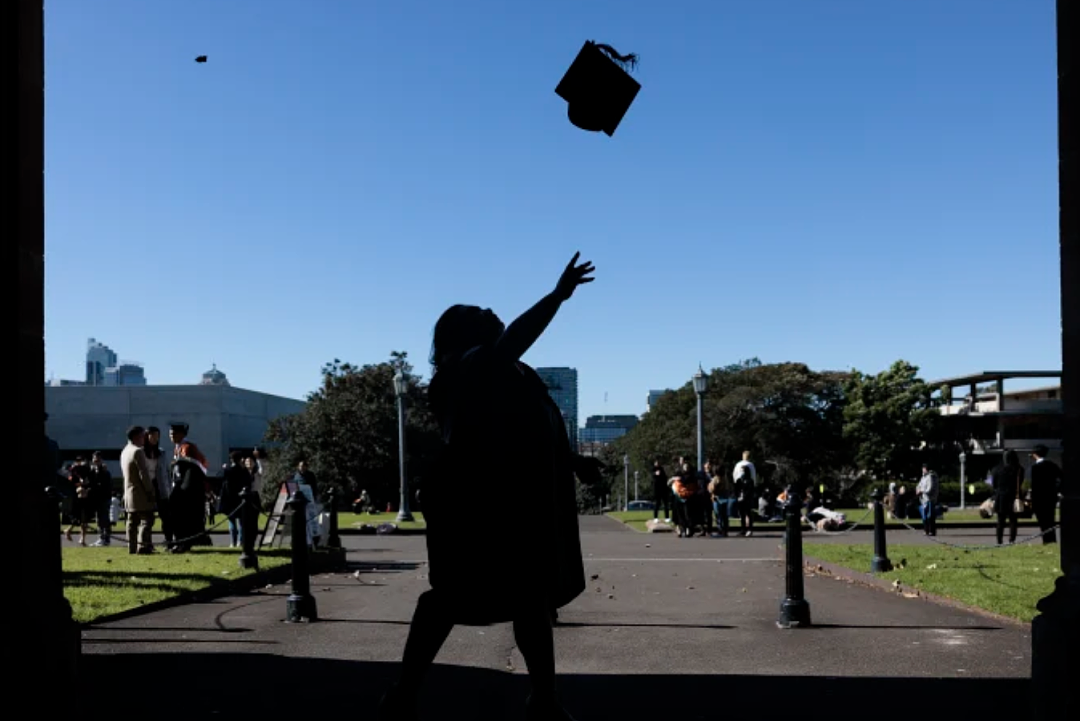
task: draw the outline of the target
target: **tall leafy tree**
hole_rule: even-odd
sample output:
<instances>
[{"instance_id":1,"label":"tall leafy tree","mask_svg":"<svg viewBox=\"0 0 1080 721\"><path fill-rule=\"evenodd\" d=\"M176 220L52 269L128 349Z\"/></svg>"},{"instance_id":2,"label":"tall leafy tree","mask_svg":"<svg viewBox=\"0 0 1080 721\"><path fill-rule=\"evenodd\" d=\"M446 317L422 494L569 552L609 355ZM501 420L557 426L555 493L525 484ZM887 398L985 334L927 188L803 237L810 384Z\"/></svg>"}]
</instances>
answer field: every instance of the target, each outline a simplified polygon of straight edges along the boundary
<instances>
[{"instance_id":1,"label":"tall leafy tree","mask_svg":"<svg viewBox=\"0 0 1080 721\"><path fill-rule=\"evenodd\" d=\"M940 428L940 414L932 397L933 389L918 376L918 367L899 359L887 369L875 375L854 372L846 387L847 403L844 413L843 435L852 445L858 466L876 479L915 479L920 472L923 442L938 437Z\"/></svg>"},{"instance_id":2,"label":"tall leafy tree","mask_svg":"<svg viewBox=\"0 0 1080 721\"><path fill-rule=\"evenodd\" d=\"M321 368L321 387L307 397L307 405L301 413L276 419L269 427L265 440L272 451L266 467L265 491L268 495L276 494L278 485L291 477L300 459L307 460L318 481L317 493L323 493L332 486L353 497L365 488L377 503L397 502L399 483L398 445L398 422L392 376L400 369L406 377L406 457L409 480L423 475L439 440L437 426L427 403L427 388L414 373L405 352L393 352L388 362L359 366L335 359Z\"/></svg>"},{"instance_id":3,"label":"tall leafy tree","mask_svg":"<svg viewBox=\"0 0 1080 721\"><path fill-rule=\"evenodd\" d=\"M777 467L764 461L776 461L791 477L834 485L838 483L851 463L849 448L842 437L846 373L816 372L799 363L762 364L757 358L710 371L708 375L708 392L703 400L704 450L707 457L729 470L745 450L751 450L764 481L777 474ZM619 453L630 453L634 467L648 471L656 457L668 465L679 455L696 461L696 399L690 382L683 387L660 398L638 426L614 444Z\"/></svg>"}]
</instances>

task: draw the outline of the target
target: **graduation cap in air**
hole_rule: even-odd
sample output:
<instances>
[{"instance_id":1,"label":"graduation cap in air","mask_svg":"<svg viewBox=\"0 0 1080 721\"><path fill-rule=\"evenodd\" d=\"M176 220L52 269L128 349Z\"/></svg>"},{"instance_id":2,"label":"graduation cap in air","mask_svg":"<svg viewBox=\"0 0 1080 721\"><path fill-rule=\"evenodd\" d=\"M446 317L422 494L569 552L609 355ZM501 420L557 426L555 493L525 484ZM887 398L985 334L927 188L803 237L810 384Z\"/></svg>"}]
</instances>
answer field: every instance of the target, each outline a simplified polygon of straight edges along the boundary
<instances>
[{"instance_id":1,"label":"graduation cap in air","mask_svg":"<svg viewBox=\"0 0 1080 721\"><path fill-rule=\"evenodd\" d=\"M638 58L636 54L621 55L609 45L587 41L554 91L568 103L568 118L575 126L588 131L602 131L611 137L642 86L626 72L636 66Z\"/></svg>"},{"instance_id":2,"label":"graduation cap in air","mask_svg":"<svg viewBox=\"0 0 1080 721\"><path fill-rule=\"evenodd\" d=\"M196 57L195 62L200 63L206 63L207 61L207 56L205 55L201 55Z\"/></svg>"}]
</instances>

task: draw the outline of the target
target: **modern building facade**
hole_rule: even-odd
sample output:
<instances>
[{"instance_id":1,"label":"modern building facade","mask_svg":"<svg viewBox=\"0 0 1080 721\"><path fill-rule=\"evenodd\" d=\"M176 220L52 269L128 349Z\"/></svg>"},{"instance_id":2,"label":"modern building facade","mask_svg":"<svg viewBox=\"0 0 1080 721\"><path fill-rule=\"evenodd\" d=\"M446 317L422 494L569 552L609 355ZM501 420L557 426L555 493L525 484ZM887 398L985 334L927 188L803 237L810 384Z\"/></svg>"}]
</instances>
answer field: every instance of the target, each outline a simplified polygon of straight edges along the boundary
<instances>
[{"instance_id":1,"label":"modern building facade","mask_svg":"<svg viewBox=\"0 0 1080 721\"><path fill-rule=\"evenodd\" d=\"M1006 390L1005 381L1024 379L1061 379L1061 371L985 371L976 374L931 382L931 387L940 389L943 395L940 410L952 435L969 455L976 458L988 457L982 465L996 464L1006 450L1016 450L1025 466L1029 463L1028 453L1038 444L1047 445L1051 458L1060 462L1064 429L1064 411L1060 384L1017 390ZM965 389L964 395L955 394L953 389Z\"/></svg>"},{"instance_id":2,"label":"modern building facade","mask_svg":"<svg viewBox=\"0 0 1080 721\"><path fill-rule=\"evenodd\" d=\"M606 415L604 416L591 416L587 418L585 426L580 430L579 441L583 444L598 444L605 445L626 434L638 424L639 418L634 415Z\"/></svg>"},{"instance_id":3,"label":"modern building facade","mask_svg":"<svg viewBox=\"0 0 1080 721\"><path fill-rule=\"evenodd\" d=\"M158 426L163 432L163 449L169 451L167 435L170 422L184 422L190 425L190 437L207 457L211 473L219 473L231 450L248 450L261 445L270 421L276 418L301 412L306 404L301 401L222 385L152 386L46 386L47 433L59 444L65 462L100 450L113 473L119 473L118 458L126 442L126 429L133 425Z\"/></svg>"},{"instance_id":4,"label":"modern building facade","mask_svg":"<svg viewBox=\"0 0 1080 721\"><path fill-rule=\"evenodd\" d=\"M143 386L147 385L144 370L141 364L130 361L123 361L114 367L106 368L104 376L104 386Z\"/></svg>"},{"instance_id":5,"label":"modern building facade","mask_svg":"<svg viewBox=\"0 0 1080 721\"><path fill-rule=\"evenodd\" d=\"M94 338L88 338L87 349L85 363L86 372L85 383L90 386L105 386L106 371L111 368L115 368L118 364L117 354L110 348Z\"/></svg>"},{"instance_id":6,"label":"modern building facade","mask_svg":"<svg viewBox=\"0 0 1080 721\"><path fill-rule=\"evenodd\" d=\"M548 388L549 393L562 414L572 449L578 450L578 373L576 369L567 367L548 367L535 369Z\"/></svg>"},{"instance_id":7,"label":"modern building facade","mask_svg":"<svg viewBox=\"0 0 1080 721\"><path fill-rule=\"evenodd\" d=\"M664 390L650 390L648 394L647 405L647 410L651 410L660 397L661 397L667 393L672 392L669 388Z\"/></svg>"}]
</instances>

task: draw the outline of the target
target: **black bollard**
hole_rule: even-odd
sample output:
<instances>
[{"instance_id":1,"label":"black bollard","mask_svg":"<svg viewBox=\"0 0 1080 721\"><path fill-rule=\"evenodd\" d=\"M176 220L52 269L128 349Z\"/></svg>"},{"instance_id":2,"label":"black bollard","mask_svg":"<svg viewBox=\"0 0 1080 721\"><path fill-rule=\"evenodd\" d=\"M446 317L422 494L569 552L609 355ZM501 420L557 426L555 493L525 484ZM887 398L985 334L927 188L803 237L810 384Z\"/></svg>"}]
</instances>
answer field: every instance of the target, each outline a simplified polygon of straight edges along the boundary
<instances>
[{"instance_id":1,"label":"black bollard","mask_svg":"<svg viewBox=\"0 0 1080 721\"><path fill-rule=\"evenodd\" d=\"M341 548L341 541L339 533L337 503L337 495L335 490L332 486L327 493L327 501L329 513L329 523L328 536L326 544L327 548L332 549L337 549Z\"/></svg>"},{"instance_id":2,"label":"black bollard","mask_svg":"<svg viewBox=\"0 0 1080 721\"><path fill-rule=\"evenodd\" d=\"M242 537L241 542L242 548L239 560L240 567L247 569L258 569L258 558L256 548L256 538L258 534L259 500L258 491L248 490L241 494L243 505L239 511Z\"/></svg>"},{"instance_id":3,"label":"black bollard","mask_svg":"<svg viewBox=\"0 0 1080 721\"><path fill-rule=\"evenodd\" d=\"M873 504L874 526L874 552L871 564L871 573L881 573L891 571L893 566L887 556L885 520L881 488L876 488L870 493Z\"/></svg>"},{"instance_id":4,"label":"black bollard","mask_svg":"<svg viewBox=\"0 0 1080 721\"><path fill-rule=\"evenodd\" d=\"M778 627L785 629L811 626L810 607L804 596L804 579L801 528L801 498L795 487L789 487L787 500L785 504L786 524L785 563L785 595L781 602L779 619L777 623Z\"/></svg>"},{"instance_id":5,"label":"black bollard","mask_svg":"<svg viewBox=\"0 0 1080 721\"><path fill-rule=\"evenodd\" d=\"M288 501L287 505L291 511L292 590L287 600L287 616L286 621L292 623L317 620L316 602L310 591L310 583L306 509L309 501L298 489Z\"/></svg>"}]
</instances>

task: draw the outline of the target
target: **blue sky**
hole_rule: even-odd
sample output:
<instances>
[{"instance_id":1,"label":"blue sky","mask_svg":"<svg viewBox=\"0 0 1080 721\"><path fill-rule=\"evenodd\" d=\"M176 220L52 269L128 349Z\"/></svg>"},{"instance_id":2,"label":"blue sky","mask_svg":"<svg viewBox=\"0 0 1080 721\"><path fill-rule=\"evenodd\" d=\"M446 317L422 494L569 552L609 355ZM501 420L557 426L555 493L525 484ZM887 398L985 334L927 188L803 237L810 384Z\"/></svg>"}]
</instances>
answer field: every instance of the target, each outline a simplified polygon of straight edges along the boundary
<instances>
[{"instance_id":1,"label":"blue sky","mask_svg":"<svg viewBox=\"0 0 1080 721\"><path fill-rule=\"evenodd\" d=\"M334 358L369 364L404 349L424 373L433 323L445 306L462 301L491 307L508 321L549 290L575 249L597 264L597 280L577 294L525 359L533 365L572 365L580 371L580 414L642 412L648 389L679 386L696 371L756 356L767 362L802 361L814 368L880 370L901 356L919 365L928 379L980 370L1060 367L1054 14L1051 0L813 0L596 1L278 0L50 0L46 4L47 376L80 378L87 336L146 366L150 383L193 383L214 361L238 386L299 398L317 386L320 365ZM639 54L642 90L613 138L571 127L554 88L586 38Z\"/></svg>"}]
</instances>

